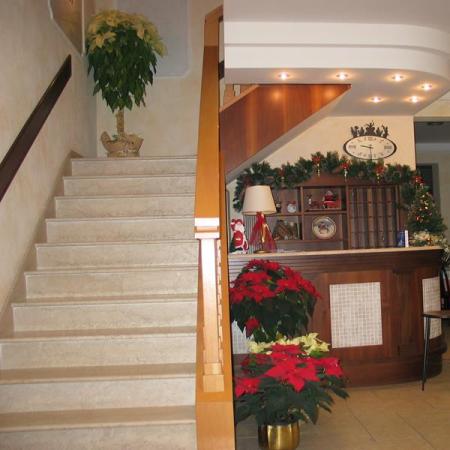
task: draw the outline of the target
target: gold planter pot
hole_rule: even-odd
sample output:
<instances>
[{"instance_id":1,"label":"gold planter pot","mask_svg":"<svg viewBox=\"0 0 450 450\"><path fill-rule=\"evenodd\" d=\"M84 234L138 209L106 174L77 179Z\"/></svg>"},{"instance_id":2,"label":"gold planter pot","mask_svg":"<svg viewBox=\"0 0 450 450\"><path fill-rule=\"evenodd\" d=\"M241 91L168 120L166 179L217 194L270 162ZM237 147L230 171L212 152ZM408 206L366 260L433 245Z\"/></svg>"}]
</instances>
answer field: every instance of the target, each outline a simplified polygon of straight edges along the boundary
<instances>
[{"instance_id":1,"label":"gold planter pot","mask_svg":"<svg viewBox=\"0 0 450 450\"><path fill-rule=\"evenodd\" d=\"M299 421L293 423L284 425L268 425L258 426L258 439L259 445L262 450L294 450L299 446L300 438Z\"/></svg>"}]
</instances>

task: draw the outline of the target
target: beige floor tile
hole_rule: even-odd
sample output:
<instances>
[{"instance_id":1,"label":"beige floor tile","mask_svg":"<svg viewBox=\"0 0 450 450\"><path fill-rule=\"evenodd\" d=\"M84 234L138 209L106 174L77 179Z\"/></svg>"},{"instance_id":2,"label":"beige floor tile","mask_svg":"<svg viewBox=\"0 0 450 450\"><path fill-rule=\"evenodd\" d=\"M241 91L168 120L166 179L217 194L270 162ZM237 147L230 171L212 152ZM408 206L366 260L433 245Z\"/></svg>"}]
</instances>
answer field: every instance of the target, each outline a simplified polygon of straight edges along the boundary
<instances>
[{"instance_id":1,"label":"beige floor tile","mask_svg":"<svg viewBox=\"0 0 450 450\"><path fill-rule=\"evenodd\" d=\"M443 370L439 376L429 379L422 393L420 381L388 386L349 389L350 398L346 400L336 399L332 414L321 411L317 425L305 424L301 426L301 443L298 450L450 450L450 350L444 355ZM258 450L256 434L257 427L254 419L249 419L237 427L237 450ZM450 326L445 329L450 342Z\"/></svg>"}]
</instances>

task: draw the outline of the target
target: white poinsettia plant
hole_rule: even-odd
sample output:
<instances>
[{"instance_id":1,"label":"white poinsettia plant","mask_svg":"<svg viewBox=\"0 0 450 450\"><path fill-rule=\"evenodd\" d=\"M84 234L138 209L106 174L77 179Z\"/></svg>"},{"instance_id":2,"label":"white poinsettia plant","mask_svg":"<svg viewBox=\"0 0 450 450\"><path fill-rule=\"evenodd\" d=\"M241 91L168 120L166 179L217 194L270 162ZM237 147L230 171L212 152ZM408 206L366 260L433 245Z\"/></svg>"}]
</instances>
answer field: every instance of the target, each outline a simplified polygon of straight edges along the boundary
<instances>
[{"instance_id":1,"label":"white poinsettia plant","mask_svg":"<svg viewBox=\"0 0 450 450\"><path fill-rule=\"evenodd\" d=\"M444 253L442 259L444 264L448 264L450 260L450 247L448 242L445 236L441 233L439 234L431 233L427 231L420 231L412 234L408 242L413 246L440 246L443 250Z\"/></svg>"},{"instance_id":2,"label":"white poinsettia plant","mask_svg":"<svg viewBox=\"0 0 450 450\"><path fill-rule=\"evenodd\" d=\"M86 48L89 65L89 72L92 68L95 82L94 94L101 90L104 99L113 112L125 108L131 109L133 104L139 105L144 104L145 86L153 83L153 77L156 72L157 56L162 56L166 54L166 49L155 25L142 15L131 14L116 10L109 10L101 12L93 17L88 26L86 42Z\"/></svg>"},{"instance_id":3,"label":"white poinsettia plant","mask_svg":"<svg viewBox=\"0 0 450 450\"><path fill-rule=\"evenodd\" d=\"M280 336L276 341L268 342L262 342L248 341L248 348L250 353L260 353L265 352L275 344L284 345L291 345L300 346L306 355L319 356L329 351L329 344L317 338L318 333L309 333L309 334L290 339Z\"/></svg>"}]
</instances>

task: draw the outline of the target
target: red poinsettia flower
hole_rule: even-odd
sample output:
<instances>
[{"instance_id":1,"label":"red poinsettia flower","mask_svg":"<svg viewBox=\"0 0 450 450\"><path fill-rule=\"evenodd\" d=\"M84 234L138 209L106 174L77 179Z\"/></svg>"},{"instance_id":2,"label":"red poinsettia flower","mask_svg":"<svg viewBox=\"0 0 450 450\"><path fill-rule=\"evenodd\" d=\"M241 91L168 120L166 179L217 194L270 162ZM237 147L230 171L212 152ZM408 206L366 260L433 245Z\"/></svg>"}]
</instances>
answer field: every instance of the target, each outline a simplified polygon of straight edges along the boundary
<instances>
[{"instance_id":1,"label":"red poinsettia flower","mask_svg":"<svg viewBox=\"0 0 450 450\"><path fill-rule=\"evenodd\" d=\"M277 327L283 322L284 334L289 337L295 336L298 332L306 329L308 320L318 294L311 282L304 280L297 271L273 261L256 259L247 264L233 283L230 289L230 301L233 320L237 322L243 332L247 321L252 317L258 320L260 324L257 335L260 341L272 341L276 340ZM277 320L267 320L269 316ZM285 318L290 317L290 321Z\"/></svg>"},{"instance_id":2,"label":"red poinsettia flower","mask_svg":"<svg viewBox=\"0 0 450 450\"><path fill-rule=\"evenodd\" d=\"M277 287L275 292L279 293L284 291L285 290L298 291L300 290L298 285L295 279L293 278L289 278L287 279L281 279L277 280Z\"/></svg>"},{"instance_id":3,"label":"red poinsettia flower","mask_svg":"<svg viewBox=\"0 0 450 450\"><path fill-rule=\"evenodd\" d=\"M279 362L265 373L265 376L271 377L289 383L297 393L304 388L306 381L319 381L317 375L315 366L309 363L305 364L305 367L298 367L295 365L302 362L302 361L290 359L288 360Z\"/></svg>"},{"instance_id":4,"label":"red poinsettia flower","mask_svg":"<svg viewBox=\"0 0 450 450\"><path fill-rule=\"evenodd\" d=\"M236 382L235 389L235 393L236 397L239 397L247 393L249 394L253 394L257 392L260 384L260 378L239 378Z\"/></svg>"},{"instance_id":5,"label":"red poinsettia flower","mask_svg":"<svg viewBox=\"0 0 450 450\"><path fill-rule=\"evenodd\" d=\"M250 317L248 321L247 321L245 325L246 331L246 336L248 337L252 335L254 330L260 326L260 322L254 317Z\"/></svg>"},{"instance_id":6,"label":"red poinsettia flower","mask_svg":"<svg viewBox=\"0 0 450 450\"><path fill-rule=\"evenodd\" d=\"M263 283L269 279L269 275L266 272L262 271L257 271L253 272L249 272L243 273L240 277L240 282L244 282L258 284Z\"/></svg>"},{"instance_id":7,"label":"red poinsettia flower","mask_svg":"<svg viewBox=\"0 0 450 450\"><path fill-rule=\"evenodd\" d=\"M322 358L315 360L315 364L319 366L323 367L324 370L326 375L341 377L344 375L342 368L340 366L339 361L337 358L333 357L328 357L326 358Z\"/></svg>"}]
</instances>

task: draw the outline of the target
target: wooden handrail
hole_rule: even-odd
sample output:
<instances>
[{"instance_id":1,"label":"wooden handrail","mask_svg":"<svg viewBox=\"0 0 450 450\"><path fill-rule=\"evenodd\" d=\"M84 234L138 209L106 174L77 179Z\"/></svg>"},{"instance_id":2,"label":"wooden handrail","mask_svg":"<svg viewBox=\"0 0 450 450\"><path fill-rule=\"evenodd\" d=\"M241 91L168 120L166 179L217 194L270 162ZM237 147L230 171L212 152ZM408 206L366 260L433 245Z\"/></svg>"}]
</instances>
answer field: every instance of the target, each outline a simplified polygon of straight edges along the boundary
<instances>
[{"instance_id":1,"label":"wooden handrail","mask_svg":"<svg viewBox=\"0 0 450 450\"><path fill-rule=\"evenodd\" d=\"M69 54L60 68L24 125L0 164L0 202L4 196L41 129L72 74L71 67L71 56Z\"/></svg>"},{"instance_id":2,"label":"wooden handrail","mask_svg":"<svg viewBox=\"0 0 450 450\"><path fill-rule=\"evenodd\" d=\"M221 6L207 16L205 20L204 49L201 93L195 201L195 236L199 241L198 305L197 330L196 405L197 445L198 450L235 450L233 404L230 323L229 314L225 192L225 180L219 150L219 26L223 13Z\"/></svg>"}]
</instances>

